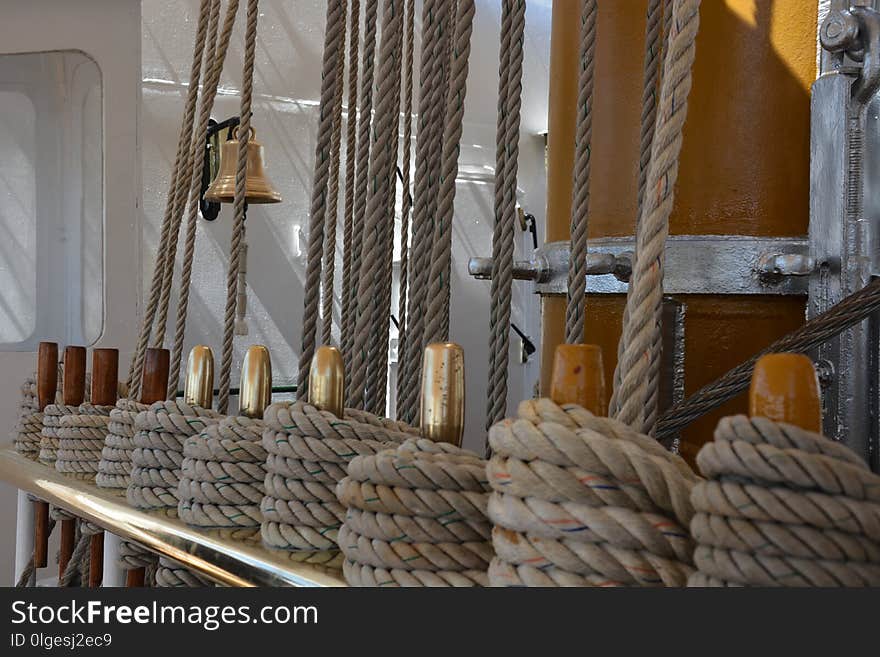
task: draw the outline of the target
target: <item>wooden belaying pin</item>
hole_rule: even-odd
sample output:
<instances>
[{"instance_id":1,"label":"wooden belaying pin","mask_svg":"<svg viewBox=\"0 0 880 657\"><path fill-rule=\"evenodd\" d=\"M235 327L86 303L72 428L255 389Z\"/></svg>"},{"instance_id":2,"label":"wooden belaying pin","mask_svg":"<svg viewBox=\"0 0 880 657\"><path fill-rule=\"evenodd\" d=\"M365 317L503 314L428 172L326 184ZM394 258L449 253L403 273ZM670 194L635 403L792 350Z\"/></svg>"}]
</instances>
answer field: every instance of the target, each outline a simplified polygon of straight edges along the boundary
<instances>
[{"instance_id":1,"label":"wooden belaying pin","mask_svg":"<svg viewBox=\"0 0 880 657\"><path fill-rule=\"evenodd\" d=\"M140 399L141 404L150 404L165 399L167 393L170 363L170 353L167 349L153 348L147 348L145 357ZM143 587L145 582L145 568L137 568L127 571L126 577L126 587Z\"/></svg>"},{"instance_id":2,"label":"wooden belaying pin","mask_svg":"<svg viewBox=\"0 0 880 657\"><path fill-rule=\"evenodd\" d=\"M239 409L239 415L251 418L262 418L264 410L271 402L272 377L271 360L268 349L261 345L253 345L248 349L243 360L240 380Z\"/></svg>"},{"instance_id":3,"label":"wooden belaying pin","mask_svg":"<svg viewBox=\"0 0 880 657\"><path fill-rule=\"evenodd\" d=\"M86 358L86 348L79 346L66 346L64 353L64 366L62 384L62 401L65 406L80 406L85 398ZM61 521L61 529L58 564L59 568L59 583L74 551L77 519L73 518L66 518Z\"/></svg>"},{"instance_id":4,"label":"wooden belaying pin","mask_svg":"<svg viewBox=\"0 0 880 657\"><path fill-rule=\"evenodd\" d=\"M607 415L607 402L602 351L599 346L591 344L561 344L556 347L551 379L550 398L557 404L575 403L581 406L595 415L602 416Z\"/></svg>"},{"instance_id":5,"label":"wooden belaying pin","mask_svg":"<svg viewBox=\"0 0 880 657\"><path fill-rule=\"evenodd\" d=\"M785 422L813 432L821 433L821 401L817 374L810 358L802 354L788 353L776 353L763 356L756 362L749 391L749 416L761 416L777 422Z\"/></svg>"},{"instance_id":6,"label":"wooden belaying pin","mask_svg":"<svg viewBox=\"0 0 880 657\"><path fill-rule=\"evenodd\" d=\"M38 350L37 375L37 394L39 411L43 412L47 405L54 403L57 390L58 376L58 344L53 342L40 342ZM35 523L34 564L35 568L46 567L48 562L48 542L49 506L47 502L38 499L34 502L35 510Z\"/></svg>"},{"instance_id":7,"label":"wooden belaying pin","mask_svg":"<svg viewBox=\"0 0 880 657\"><path fill-rule=\"evenodd\" d=\"M429 344L424 351L421 387L420 418L421 433L423 437L439 442L447 442L460 447L462 443L464 430L465 402L464 351L458 344L448 342Z\"/></svg>"},{"instance_id":8,"label":"wooden belaying pin","mask_svg":"<svg viewBox=\"0 0 880 657\"><path fill-rule=\"evenodd\" d=\"M91 403L97 406L114 406L117 400L118 388L118 367L119 353L117 349L93 349L92 360ZM103 573L103 561L104 531L90 537L90 556L89 587L96 588L100 586Z\"/></svg>"},{"instance_id":9,"label":"wooden belaying pin","mask_svg":"<svg viewBox=\"0 0 880 657\"><path fill-rule=\"evenodd\" d=\"M213 401L214 369L214 359L212 350L206 345L196 345L190 352L188 357L184 387L184 402L189 405L210 409Z\"/></svg>"},{"instance_id":10,"label":"wooden belaying pin","mask_svg":"<svg viewBox=\"0 0 880 657\"><path fill-rule=\"evenodd\" d=\"M329 346L321 346L316 351L313 357L310 368L308 398L309 402L320 410L329 412L338 417L342 417L344 413L344 368L342 356L337 348Z\"/></svg>"}]
</instances>

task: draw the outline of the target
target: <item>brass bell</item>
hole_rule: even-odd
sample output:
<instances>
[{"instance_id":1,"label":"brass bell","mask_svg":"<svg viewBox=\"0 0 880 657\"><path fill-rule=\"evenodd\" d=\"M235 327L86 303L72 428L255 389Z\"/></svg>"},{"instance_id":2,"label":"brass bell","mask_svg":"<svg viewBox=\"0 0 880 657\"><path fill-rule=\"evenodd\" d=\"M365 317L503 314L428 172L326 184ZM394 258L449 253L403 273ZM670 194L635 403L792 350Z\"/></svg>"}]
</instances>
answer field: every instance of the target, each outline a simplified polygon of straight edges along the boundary
<instances>
[{"instance_id":1,"label":"brass bell","mask_svg":"<svg viewBox=\"0 0 880 657\"><path fill-rule=\"evenodd\" d=\"M281 196L266 175L264 165L264 152L262 144L255 140L255 131L251 128L251 137L247 144L248 150L246 168L246 201L250 204L260 204L277 203L281 201ZM230 138L223 142L221 149L220 170L204 195L204 200L212 202L232 203L234 199L239 145L236 126L230 133Z\"/></svg>"}]
</instances>

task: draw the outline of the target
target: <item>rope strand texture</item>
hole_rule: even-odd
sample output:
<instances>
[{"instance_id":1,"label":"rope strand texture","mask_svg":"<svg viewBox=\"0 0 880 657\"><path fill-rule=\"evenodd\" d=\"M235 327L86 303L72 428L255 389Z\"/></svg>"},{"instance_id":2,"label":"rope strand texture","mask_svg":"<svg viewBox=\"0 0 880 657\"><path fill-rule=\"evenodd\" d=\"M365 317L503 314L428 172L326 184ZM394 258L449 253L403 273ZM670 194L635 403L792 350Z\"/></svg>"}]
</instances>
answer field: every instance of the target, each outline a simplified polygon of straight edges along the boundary
<instances>
[{"instance_id":1,"label":"rope strand texture","mask_svg":"<svg viewBox=\"0 0 880 657\"><path fill-rule=\"evenodd\" d=\"M315 348L318 319L325 223L328 201L328 188L332 156L331 150L334 116L334 105L337 95L337 86L342 84L338 60L342 58L345 45L345 3L341 0L328 0L327 8L318 132L318 140L316 146L315 169L312 191L304 303L301 347L298 378L298 395L303 399L307 398L308 375Z\"/></svg>"},{"instance_id":2,"label":"rope strand texture","mask_svg":"<svg viewBox=\"0 0 880 657\"><path fill-rule=\"evenodd\" d=\"M694 487L691 498L696 512L690 527L697 545L694 556L698 570L688 582L692 586L880 586L880 477L870 472L865 462L847 448L820 435L760 417L735 416L722 419L716 429L714 441L703 446L696 461L708 480Z\"/></svg>"},{"instance_id":3,"label":"rope strand texture","mask_svg":"<svg viewBox=\"0 0 880 657\"><path fill-rule=\"evenodd\" d=\"M234 536L240 540L258 535L262 518L259 510L264 491L266 451L260 443L265 425L261 420L232 416L208 426L197 435L190 436L184 441L179 490L178 518L195 527L243 529Z\"/></svg>"},{"instance_id":4,"label":"rope strand texture","mask_svg":"<svg viewBox=\"0 0 880 657\"><path fill-rule=\"evenodd\" d=\"M136 416L135 425L137 432L133 438L132 465L130 483L127 489L127 500L133 507L146 510L161 509L176 514L183 457L183 446L188 438L197 434L211 424L218 422L222 416L215 411L185 404L182 400L156 402Z\"/></svg>"},{"instance_id":5,"label":"rope strand texture","mask_svg":"<svg viewBox=\"0 0 880 657\"><path fill-rule=\"evenodd\" d=\"M26 379L21 388L21 397L18 420L10 436L16 451L31 460L38 460L43 423L43 414L39 410L35 375Z\"/></svg>"},{"instance_id":6,"label":"rope strand texture","mask_svg":"<svg viewBox=\"0 0 880 657\"><path fill-rule=\"evenodd\" d=\"M390 446L398 444L412 436L411 430L398 423L373 417L369 424L357 420L367 418L365 414L340 419L303 402L271 404L264 413L265 430L262 437L262 445L267 454L265 466L265 495L261 504L263 541L267 546L297 551L335 550L337 532L343 518L343 510L334 494L335 484L345 476L345 465L359 454L370 455Z\"/></svg>"},{"instance_id":7,"label":"rope strand texture","mask_svg":"<svg viewBox=\"0 0 880 657\"><path fill-rule=\"evenodd\" d=\"M412 438L396 448L373 455L355 457L348 466L348 475L336 488L337 497L346 508L344 523L339 532L339 545L345 557L343 571L347 581L356 586L487 586L486 571L493 555L486 506L489 487L486 480L485 461L475 454L448 444Z\"/></svg>"},{"instance_id":8,"label":"rope strand texture","mask_svg":"<svg viewBox=\"0 0 880 657\"><path fill-rule=\"evenodd\" d=\"M683 129L687 113L687 101L692 82L692 68L695 57L695 43L699 25L699 0L675 0L663 75L650 164L647 177L647 190L636 235L636 247L620 346L620 356L615 375L614 390L610 407L614 417L644 432L652 432L656 409L646 409L646 404L657 397L652 391L658 383L657 363L654 357L654 346L659 336L665 245L673 203Z\"/></svg>"},{"instance_id":9,"label":"rope strand texture","mask_svg":"<svg viewBox=\"0 0 880 657\"><path fill-rule=\"evenodd\" d=\"M66 475L89 481L95 481L109 429L110 415L115 406L96 406L89 403L80 405L77 413L61 417L57 431L59 442L55 465L56 470Z\"/></svg>"},{"instance_id":10,"label":"rope strand texture","mask_svg":"<svg viewBox=\"0 0 880 657\"><path fill-rule=\"evenodd\" d=\"M655 441L614 420L595 416L575 404L558 406L547 398L521 402L518 419L505 420L491 428L489 438L493 453L486 470L493 490L487 510L494 524L493 541L497 555L488 574L493 586L684 586L692 569L692 542L686 528L693 515L689 492L699 479L681 458L666 451Z\"/></svg>"},{"instance_id":11,"label":"rope strand texture","mask_svg":"<svg viewBox=\"0 0 880 657\"><path fill-rule=\"evenodd\" d=\"M499 74L498 113L496 137L495 206L495 224L493 232L493 266L491 292L488 399L487 404L487 430L505 416L507 405L507 386L512 287L512 273L516 216L516 198L523 64L523 48L526 4L523 0L503 4Z\"/></svg>"}]
</instances>

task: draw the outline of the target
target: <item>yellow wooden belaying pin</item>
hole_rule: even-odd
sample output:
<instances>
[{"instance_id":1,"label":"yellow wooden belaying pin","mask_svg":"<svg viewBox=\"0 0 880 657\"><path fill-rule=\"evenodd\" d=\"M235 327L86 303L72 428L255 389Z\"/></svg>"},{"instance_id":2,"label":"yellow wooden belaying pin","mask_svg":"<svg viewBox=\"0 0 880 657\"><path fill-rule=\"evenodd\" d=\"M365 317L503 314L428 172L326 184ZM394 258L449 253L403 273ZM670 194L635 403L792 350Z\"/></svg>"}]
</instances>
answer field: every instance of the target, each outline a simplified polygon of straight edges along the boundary
<instances>
[{"instance_id":1,"label":"yellow wooden belaying pin","mask_svg":"<svg viewBox=\"0 0 880 657\"><path fill-rule=\"evenodd\" d=\"M550 386L550 398L559 405L570 403L578 404L595 415L602 416L607 415L607 402L602 353L600 346L590 344L561 344L556 347Z\"/></svg>"},{"instance_id":2,"label":"yellow wooden belaying pin","mask_svg":"<svg viewBox=\"0 0 880 657\"><path fill-rule=\"evenodd\" d=\"M214 369L214 359L212 350L206 345L197 345L190 351L187 362L184 389L184 402L189 405L210 409L213 401Z\"/></svg>"},{"instance_id":3,"label":"yellow wooden belaying pin","mask_svg":"<svg viewBox=\"0 0 880 657\"><path fill-rule=\"evenodd\" d=\"M821 432L821 400L817 375L811 359L802 354L786 353L776 353L763 356L756 363L752 377L749 393L749 416L761 416L777 422L785 422L813 432Z\"/></svg>"},{"instance_id":4,"label":"yellow wooden belaying pin","mask_svg":"<svg viewBox=\"0 0 880 657\"><path fill-rule=\"evenodd\" d=\"M464 355L462 347L454 343L430 343L424 351L421 387L420 414L420 428L423 437L438 442L447 442L460 447L463 439L465 404Z\"/></svg>"},{"instance_id":5,"label":"yellow wooden belaying pin","mask_svg":"<svg viewBox=\"0 0 880 657\"><path fill-rule=\"evenodd\" d=\"M272 375L270 354L267 348L261 345L253 345L247 351L242 366L240 383L239 408L239 415L251 418L262 418L264 410L271 402Z\"/></svg>"},{"instance_id":6,"label":"yellow wooden belaying pin","mask_svg":"<svg viewBox=\"0 0 880 657\"><path fill-rule=\"evenodd\" d=\"M321 346L316 351L312 359L309 377L308 399L311 404L320 410L329 412L337 417L342 417L344 413L344 365L341 353L337 348L330 346Z\"/></svg>"}]
</instances>

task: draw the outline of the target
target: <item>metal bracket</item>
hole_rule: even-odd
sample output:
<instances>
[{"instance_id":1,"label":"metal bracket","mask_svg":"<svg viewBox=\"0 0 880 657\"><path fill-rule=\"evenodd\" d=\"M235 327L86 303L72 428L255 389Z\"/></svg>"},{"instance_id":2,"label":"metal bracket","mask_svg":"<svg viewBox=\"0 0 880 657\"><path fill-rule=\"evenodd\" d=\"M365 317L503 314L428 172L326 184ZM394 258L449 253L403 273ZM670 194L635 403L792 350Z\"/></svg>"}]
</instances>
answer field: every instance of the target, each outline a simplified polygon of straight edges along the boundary
<instances>
[{"instance_id":1,"label":"metal bracket","mask_svg":"<svg viewBox=\"0 0 880 657\"><path fill-rule=\"evenodd\" d=\"M676 235L667 238L664 294L730 294L807 295L807 276L818 269L819 259L810 255L806 239L741 236ZM635 246L634 238L602 238L589 241L587 259L587 292L597 294L626 294ZM530 260L515 262L513 274L514 279L534 281L536 294L566 294L570 251L570 242L552 242L538 249ZM490 279L492 275L492 258L471 258L468 267L470 274L479 279Z\"/></svg>"}]
</instances>

